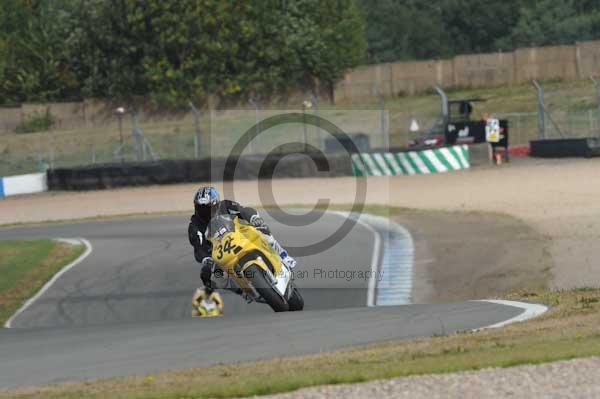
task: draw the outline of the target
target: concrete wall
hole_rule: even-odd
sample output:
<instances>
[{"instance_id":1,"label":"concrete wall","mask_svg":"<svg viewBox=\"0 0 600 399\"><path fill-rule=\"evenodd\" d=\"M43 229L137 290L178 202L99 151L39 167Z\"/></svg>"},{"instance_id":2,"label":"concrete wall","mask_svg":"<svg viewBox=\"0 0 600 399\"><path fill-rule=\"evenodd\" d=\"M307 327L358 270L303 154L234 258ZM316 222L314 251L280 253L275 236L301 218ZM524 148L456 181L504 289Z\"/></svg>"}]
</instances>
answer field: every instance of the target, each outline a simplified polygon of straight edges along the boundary
<instances>
[{"instance_id":1,"label":"concrete wall","mask_svg":"<svg viewBox=\"0 0 600 399\"><path fill-rule=\"evenodd\" d=\"M361 67L349 71L337 85L335 91L335 102L350 102L363 100L373 96L377 92L394 95L410 95L432 89L436 85L447 87L478 87L494 85L505 85L525 83L535 79L543 80L551 79L575 80L588 78L592 75L600 75L600 41L589 41L573 45L518 49L513 52L464 55L457 56L450 60L437 60L381 64Z\"/></svg>"},{"instance_id":2,"label":"concrete wall","mask_svg":"<svg viewBox=\"0 0 600 399\"><path fill-rule=\"evenodd\" d=\"M584 78L587 76L579 76L578 72L576 54L576 46L553 46L549 47L519 49L514 52L515 62L515 78L513 82L506 83L521 83L530 81L533 79L557 79L572 80L580 78Z\"/></svg>"},{"instance_id":3,"label":"concrete wall","mask_svg":"<svg viewBox=\"0 0 600 399\"><path fill-rule=\"evenodd\" d=\"M449 85L467 87L475 87L489 85L500 85L514 80L514 53L491 53L489 54L465 55L455 57L452 64L453 68L453 79Z\"/></svg>"},{"instance_id":4,"label":"concrete wall","mask_svg":"<svg viewBox=\"0 0 600 399\"><path fill-rule=\"evenodd\" d=\"M577 44L576 51L576 58L578 61L578 75L585 77L600 73L600 41L593 41L591 42L582 42Z\"/></svg>"},{"instance_id":5,"label":"concrete wall","mask_svg":"<svg viewBox=\"0 0 600 399\"><path fill-rule=\"evenodd\" d=\"M8 132L13 132L16 128L21 122L21 108L17 107L18 108L0 108L0 134Z\"/></svg>"}]
</instances>

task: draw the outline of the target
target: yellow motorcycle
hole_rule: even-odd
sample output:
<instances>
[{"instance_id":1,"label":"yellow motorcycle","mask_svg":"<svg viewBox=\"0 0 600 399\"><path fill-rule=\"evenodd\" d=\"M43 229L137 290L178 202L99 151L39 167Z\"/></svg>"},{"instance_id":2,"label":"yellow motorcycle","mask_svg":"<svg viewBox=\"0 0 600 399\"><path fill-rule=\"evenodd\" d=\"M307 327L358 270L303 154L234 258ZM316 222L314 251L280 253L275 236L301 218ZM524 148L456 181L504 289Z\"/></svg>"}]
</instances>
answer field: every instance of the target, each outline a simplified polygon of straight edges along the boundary
<instances>
[{"instance_id":1,"label":"yellow motorcycle","mask_svg":"<svg viewBox=\"0 0 600 399\"><path fill-rule=\"evenodd\" d=\"M264 234L259 231L253 226L235 215L224 214L214 216L209 225L208 236L212 244L212 258L219 267L230 276L233 280L243 291L257 302L268 304L275 312L292 311L298 311L303 309L304 303L302 296L294 284L292 271L282 262L279 253L274 250Z\"/></svg>"}]
</instances>

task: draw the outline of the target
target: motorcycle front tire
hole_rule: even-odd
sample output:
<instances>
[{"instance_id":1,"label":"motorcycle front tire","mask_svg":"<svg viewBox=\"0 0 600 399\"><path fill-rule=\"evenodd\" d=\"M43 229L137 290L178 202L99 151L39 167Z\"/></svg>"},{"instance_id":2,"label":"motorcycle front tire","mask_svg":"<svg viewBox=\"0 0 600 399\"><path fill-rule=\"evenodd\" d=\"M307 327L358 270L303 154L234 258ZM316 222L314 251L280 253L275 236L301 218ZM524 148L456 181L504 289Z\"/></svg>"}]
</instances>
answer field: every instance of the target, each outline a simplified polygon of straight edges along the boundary
<instances>
[{"instance_id":1,"label":"motorcycle front tire","mask_svg":"<svg viewBox=\"0 0 600 399\"><path fill-rule=\"evenodd\" d=\"M257 265L253 264L246 269L245 273L248 279L259 294L272 309L275 312L284 312L289 310L288 303L276 292L274 287L270 284L268 279L265 275L265 271Z\"/></svg>"},{"instance_id":2,"label":"motorcycle front tire","mask_svg":"<svg viewBox=\"0 0 600 399\"><path fill-rule=\"evenodd\" d=\"M299 311L303 310L304 305L304 301L297 287L294 286L291 294L289 300L288 298L289 311Z\"/></svg>"}]
</instances>

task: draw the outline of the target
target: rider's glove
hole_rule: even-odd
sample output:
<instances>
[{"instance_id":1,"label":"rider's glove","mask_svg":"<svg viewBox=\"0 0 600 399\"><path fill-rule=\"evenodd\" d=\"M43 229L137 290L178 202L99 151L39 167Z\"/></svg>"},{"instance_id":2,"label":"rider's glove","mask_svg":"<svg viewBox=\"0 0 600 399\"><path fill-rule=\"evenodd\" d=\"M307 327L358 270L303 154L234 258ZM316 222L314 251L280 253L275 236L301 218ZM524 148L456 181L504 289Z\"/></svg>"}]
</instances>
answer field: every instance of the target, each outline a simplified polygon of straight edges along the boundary
<instances>
[{"instance_id":1,"label":"rider's glove","mask_svg":"<svg viewBox=\"0 0 600 399\"><path fill-rule=\"evenodd\" d=\"M267 235L271 235L270 230L262 218L258 215L253 215L250 219L250 223L258 230L264 234Z\"/></svg>"}]
</instances>

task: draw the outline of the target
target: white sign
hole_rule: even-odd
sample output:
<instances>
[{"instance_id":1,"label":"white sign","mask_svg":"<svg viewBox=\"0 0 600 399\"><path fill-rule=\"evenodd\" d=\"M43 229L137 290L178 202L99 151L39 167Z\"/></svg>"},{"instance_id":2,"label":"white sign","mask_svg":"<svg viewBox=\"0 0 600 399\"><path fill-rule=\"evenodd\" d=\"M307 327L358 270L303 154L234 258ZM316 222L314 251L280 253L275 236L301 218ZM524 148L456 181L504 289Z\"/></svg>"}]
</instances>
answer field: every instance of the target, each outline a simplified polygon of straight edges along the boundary
<instances>
[{"instance_id":1,"label":"white sign","mask_svg":"<svg viewBox=\"0 0 600 399\"><path fill-rule=\"evenodd\" d=\"M492 143L498 143L500 140L500 130L499 121L500 120L491 118L487 120L486 127L486 141Z\"/></svg>"},{"instance_id":2,"label":"white sign","mask_svg":"<svg viewBox=\"0 0 600 399\"><path fill-rule=\"evenodd\" d=\"M7 196L36 193L48 191L47 181L47 177L46 173L36 173L34 174L21 175L15 176L3 177L4 195Z\"/></svg>"},{"instance_id":3,"label":"white sign","mask_svg":"<svg viewBox=\"0 0 600 399\"><path fill-rule=\"evenodd\" d=\"M418 132L420 129L418 122L414 119L413 118L410 127L410 131L413 132Z\"/></svg>"}]
</instances>

